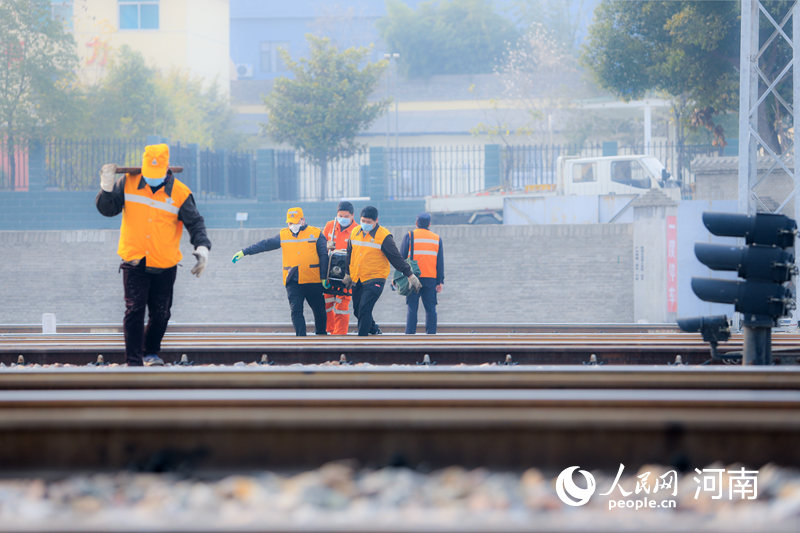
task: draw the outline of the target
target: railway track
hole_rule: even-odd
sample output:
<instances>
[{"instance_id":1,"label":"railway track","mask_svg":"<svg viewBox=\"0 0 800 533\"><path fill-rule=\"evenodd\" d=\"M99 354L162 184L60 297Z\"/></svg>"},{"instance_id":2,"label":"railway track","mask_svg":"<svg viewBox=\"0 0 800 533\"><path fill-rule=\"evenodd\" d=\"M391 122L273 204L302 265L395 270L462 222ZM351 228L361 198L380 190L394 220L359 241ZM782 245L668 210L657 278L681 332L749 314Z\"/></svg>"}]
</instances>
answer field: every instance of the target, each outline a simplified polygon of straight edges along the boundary
<instances>
[{"instance_id":1,"label":"railway track","mask_svg":"<svg viewBox=\"0 0 800 533\"><path fill-rule=\"evenodd\" d=\"M686 468L721 461L729 463L797 465L800 446L800 390L587 389L242 389L0 390L0 467L5 470L98 469L120 468L199 471L211 469L301 468L354 457L367 466L442 466L457 464L469 467L517 468L579 464L594 468L611 468L623 461L629 465L668 464Z\"/></svg>"},{"instance_id":2,"label":"railway track","mask_svg":"<svg viewBox=\"0 0 800 533\"><path fill-rule=\"evenodd\" d=\"M540 364L673 364L679 356L682 363L699 364L710 362L709 348L697 335L673 332L621 333L591 333L587 332L476 334L457 333L432 336L381 335L364 338L353 336L296 337L288 334L245 332L227 333L205 332L168 332L162 345L162 358L171 363L178 363L183 358L196 364L228 364L263 361L278 364L318 364L333 361L379 364L416 364L428 361L433 364L476 364L499 363ZM0 334L0 363L15 364L21 354L26 363L50 364L55 363L87 364L97 362L97 355L103 355L104 362L124 362L122 333L113 332L61 333L57 334L9 333ZM773 334L773 357L776 363L793 364L800 360L800 334ZM742 335L733 335L730 341L720 346L720 354L732 356L742 351Z\"/></svg>"},{"instance_id":3,"label":"railway track","mask_svg":"<svg viewBox=\"0 0 800 533\"><path fill-rule=\"evenodd\" d=\"M0 366L0 479L11 476L60 478L88 471L172 472L180 478L206 479L265 470L306 472L328 462L356 458L361 467L405 466L425 471L447 466L521 472L533 466L552 478L569 464L612 474L622 462L631 475L646 465L660 465L689 473L712 463L798 467L800 457L800 365L762 367L677 365L460 365L447 365L440 361L462 361L459 353L471 353L473 362L504 362L504 354L512 354L512 362L555 360L578 363L593 352L599 362L621 360L669 362L676 353L691 361L696 349L698 362L708 360L707 347L691 335L669 332L466 334L408 337L402 336L297 338L283 333L170 332L165 340L165 355L175 361L183 352L214 362L250 361L236 366L171 366L160 368L130 368L119 366ZM97 353L121 357L122 334L79 332L55 335L0 333L0 361L25 351L25 358L44 362L94 360ZM348 531L442 531L441 526L351 523L337 530L323 519L305 525L290 523L274 527L193 525L191 531L250 530L299 532ZM529 531L532 525L507 522L458 524L458 531ZM338 363L343 352L348 362L363 360L417 362L427 353L437 365L363 365ZM605 513L583 523L583 531L620 530ZM549 531L576 530L573 515L548 515ZM110 531L175 531L175 524L163 521L148 529L124 524L104 529ZM799 342L795 335L775 335L773 350L789 354ZM708 520L707 514L689 516L685 513L673 515L689 530ZM673 531L672 514L667 522L650 521L649 531ZM262 352L279 365L256 365ZM80 531L87 523L64 524L63 531ZM735 336L725 349L740 349L741 339ZM300 362L333 362L317 365L290 365Z\"/></svg>"}]
</instances>

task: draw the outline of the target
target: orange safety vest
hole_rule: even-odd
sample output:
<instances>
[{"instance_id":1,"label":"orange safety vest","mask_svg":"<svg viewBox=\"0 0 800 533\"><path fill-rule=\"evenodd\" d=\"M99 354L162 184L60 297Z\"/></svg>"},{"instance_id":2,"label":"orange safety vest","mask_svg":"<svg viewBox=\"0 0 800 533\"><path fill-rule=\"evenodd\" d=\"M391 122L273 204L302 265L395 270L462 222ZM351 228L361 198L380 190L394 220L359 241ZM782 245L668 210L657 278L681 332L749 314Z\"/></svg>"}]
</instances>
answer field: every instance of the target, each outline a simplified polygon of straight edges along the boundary
<instances>
[{"instance_id":1,"label":"orange safety vest","mask_svg":"<svg viewBox=\"0 0 800 533\"><path fill-rule=\"evenodd\" d=\"M386 279L390 272L390 263L381 250L382 243L391 233L382 226L378 226L374 239L369 233L365 234L359 227L351 233L350 241L352 246L350 262L350 275L353 282L364 281L371 279Z\"/></svg>"},{"instance_id":2,"label":"orange safety vest","mask_svg":"<svg viewBox=\"0 0 800 533\"><path fill-rule=\"evenodd\" d=\"M327 240L334 240L336 250L342 250L347 248L347 242L350 238L353 229L359 225L354 220L347 228L342 228L338 221L332 220L325 225L323 232Z\"/></svg>"},{"instance_id":3,"label":"orange safety vest","mask_svg":"<svg viewBox=\"0 0 800 533\"><path fill-rule=\"evenodd\" d=\"M172 268L183 258L179 248L183 225L177 218L180 208L191 193L190 189L174 177L170 197L165 191L166 186L162 186L154 193L139 174L126 174L124 189L124 203L118 249L118 254L125 262L145 258L147 266L157 268Z\"/></svg>"},{"instance_id":4,"label":"orange safety vest","mask_svg":"<svg viewBox=\"0 0 800 533\"><path fill-rule=\"evenodd\" d=\"M437 278L437 261L440 242L440 237L433 232L426 229L417 228L412 233L414 241L413 254L411 258L416 260L420 269L420 277L431 278Z\"/></svg>"},{"instance_id":5,"label":"orange safety vest","mask_svg":"<svg viewBox=\"0 0 800 533\"><path fill-rule=\"evenodd\" d=\"M280 230L280 243L282 252L283 272L283 281L285 286L290 269L298 266L298 283L302 284L311 283L321 283L319 258L316 247L316 243L320 235L320 229L312 226L307 226L295 236L288 227Z\"/></svg>"}]
</instances>

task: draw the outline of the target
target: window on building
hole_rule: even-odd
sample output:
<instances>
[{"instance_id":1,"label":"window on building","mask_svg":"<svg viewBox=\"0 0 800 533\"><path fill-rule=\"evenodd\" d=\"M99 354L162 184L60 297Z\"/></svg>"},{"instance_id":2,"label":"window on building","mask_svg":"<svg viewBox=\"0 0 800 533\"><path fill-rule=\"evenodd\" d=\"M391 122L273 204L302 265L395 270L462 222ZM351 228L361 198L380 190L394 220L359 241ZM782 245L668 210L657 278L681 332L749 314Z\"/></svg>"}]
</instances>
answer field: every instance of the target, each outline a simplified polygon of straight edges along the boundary
<instances>
[{"instance_id":1,"label":"window on building","mask_svg":"<svg viewBox=\"0 0 800 533\"><path fill-rule=\"evenodd\" d=\"M158 0L118 0L119 8L119 29L159 29L159 4Z\"/></svg>"},{"instance_id":2,"label":"window on building","mask_svg":"<svg viewBox=\"0 0 800 533\"><path fill-rule=\"evenodd\" d=\"M51 11L54 19L60 21L66 29L71 31L73 28L73 4L72 0L51 0Z\"/></svg>"},{"instance_id":3,"label":"window on building","mask_svg":"<svg viewBox=\"0 0 800 533\"><path fill-rule=\"evenodd\" d=\"M261 72L268 73L286 72L287 68L279 52L281 48L289 52L289 43L280 41L263 41L260 45L260 63L259 67Z\"/></svg>"}]
</instances>

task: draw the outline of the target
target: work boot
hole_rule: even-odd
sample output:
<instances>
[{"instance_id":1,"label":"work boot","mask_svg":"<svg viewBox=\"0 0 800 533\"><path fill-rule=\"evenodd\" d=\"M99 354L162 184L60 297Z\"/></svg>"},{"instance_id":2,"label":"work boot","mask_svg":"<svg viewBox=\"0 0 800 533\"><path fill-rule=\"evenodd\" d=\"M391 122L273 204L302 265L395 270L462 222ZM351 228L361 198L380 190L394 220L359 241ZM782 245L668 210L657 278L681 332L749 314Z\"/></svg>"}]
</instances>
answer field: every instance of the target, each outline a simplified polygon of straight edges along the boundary
<instances>
[{"instance_id":1,"label":"work boot","mask_svg":"<svg viewBox=\"0 0 800 533\"><path fill-rule=\"evenodd\" d=\"M373 327L370 331L369 334L372 335L381 335L382 333L381 329L380 328L377 324L378 323L373 323Z\"/></svg>"},{"instance_id":2,"label":"work boot","mask_svg":"<svg viewBox=\"0 0 800 533\"><path fill-rule=\"evenodd\" d=\"M164 366L164 361L156 354L152 354L144 356L143 361L144 366Z\"/></svg>"}]
</instances>

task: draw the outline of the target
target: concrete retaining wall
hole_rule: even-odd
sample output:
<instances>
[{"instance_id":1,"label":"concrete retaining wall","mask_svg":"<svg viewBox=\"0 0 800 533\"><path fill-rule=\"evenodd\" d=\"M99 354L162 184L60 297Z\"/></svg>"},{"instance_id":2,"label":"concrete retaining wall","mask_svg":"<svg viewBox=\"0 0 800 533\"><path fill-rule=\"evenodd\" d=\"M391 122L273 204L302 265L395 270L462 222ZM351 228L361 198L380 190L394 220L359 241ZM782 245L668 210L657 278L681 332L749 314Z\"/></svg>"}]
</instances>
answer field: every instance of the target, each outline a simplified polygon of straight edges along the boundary
<instances>
[{"instance_id":1,"label":"concrete retaining wall","mask_svg":"<svg viewBox=\"0 0 800 533\"><path fill-rule=\"evenodd\" d=\"M447 281L439 299L439 322L634 322L632 258L633 228L631 224L605 225L503 226L441 226L431 228L443 236ZM121 323L124 308L121 275L118 271L117 230L70 230L66 231L0 231L0 323L40 323L42 312L55 312L59 323ZM184 256L176 284L173 322L289 322L288 305L281 280L279 251L249 256L234 266L229 259L239 249L277 233L278 229L210 229L212 244L209 267L199 280L188 273L194 261L186 233L182 245ZM406 309L404 299L386 289L375 310L378 322L404 322ZM390 227L400 243L402 234L410 228Z\"/></svg>"}]
</instances>

